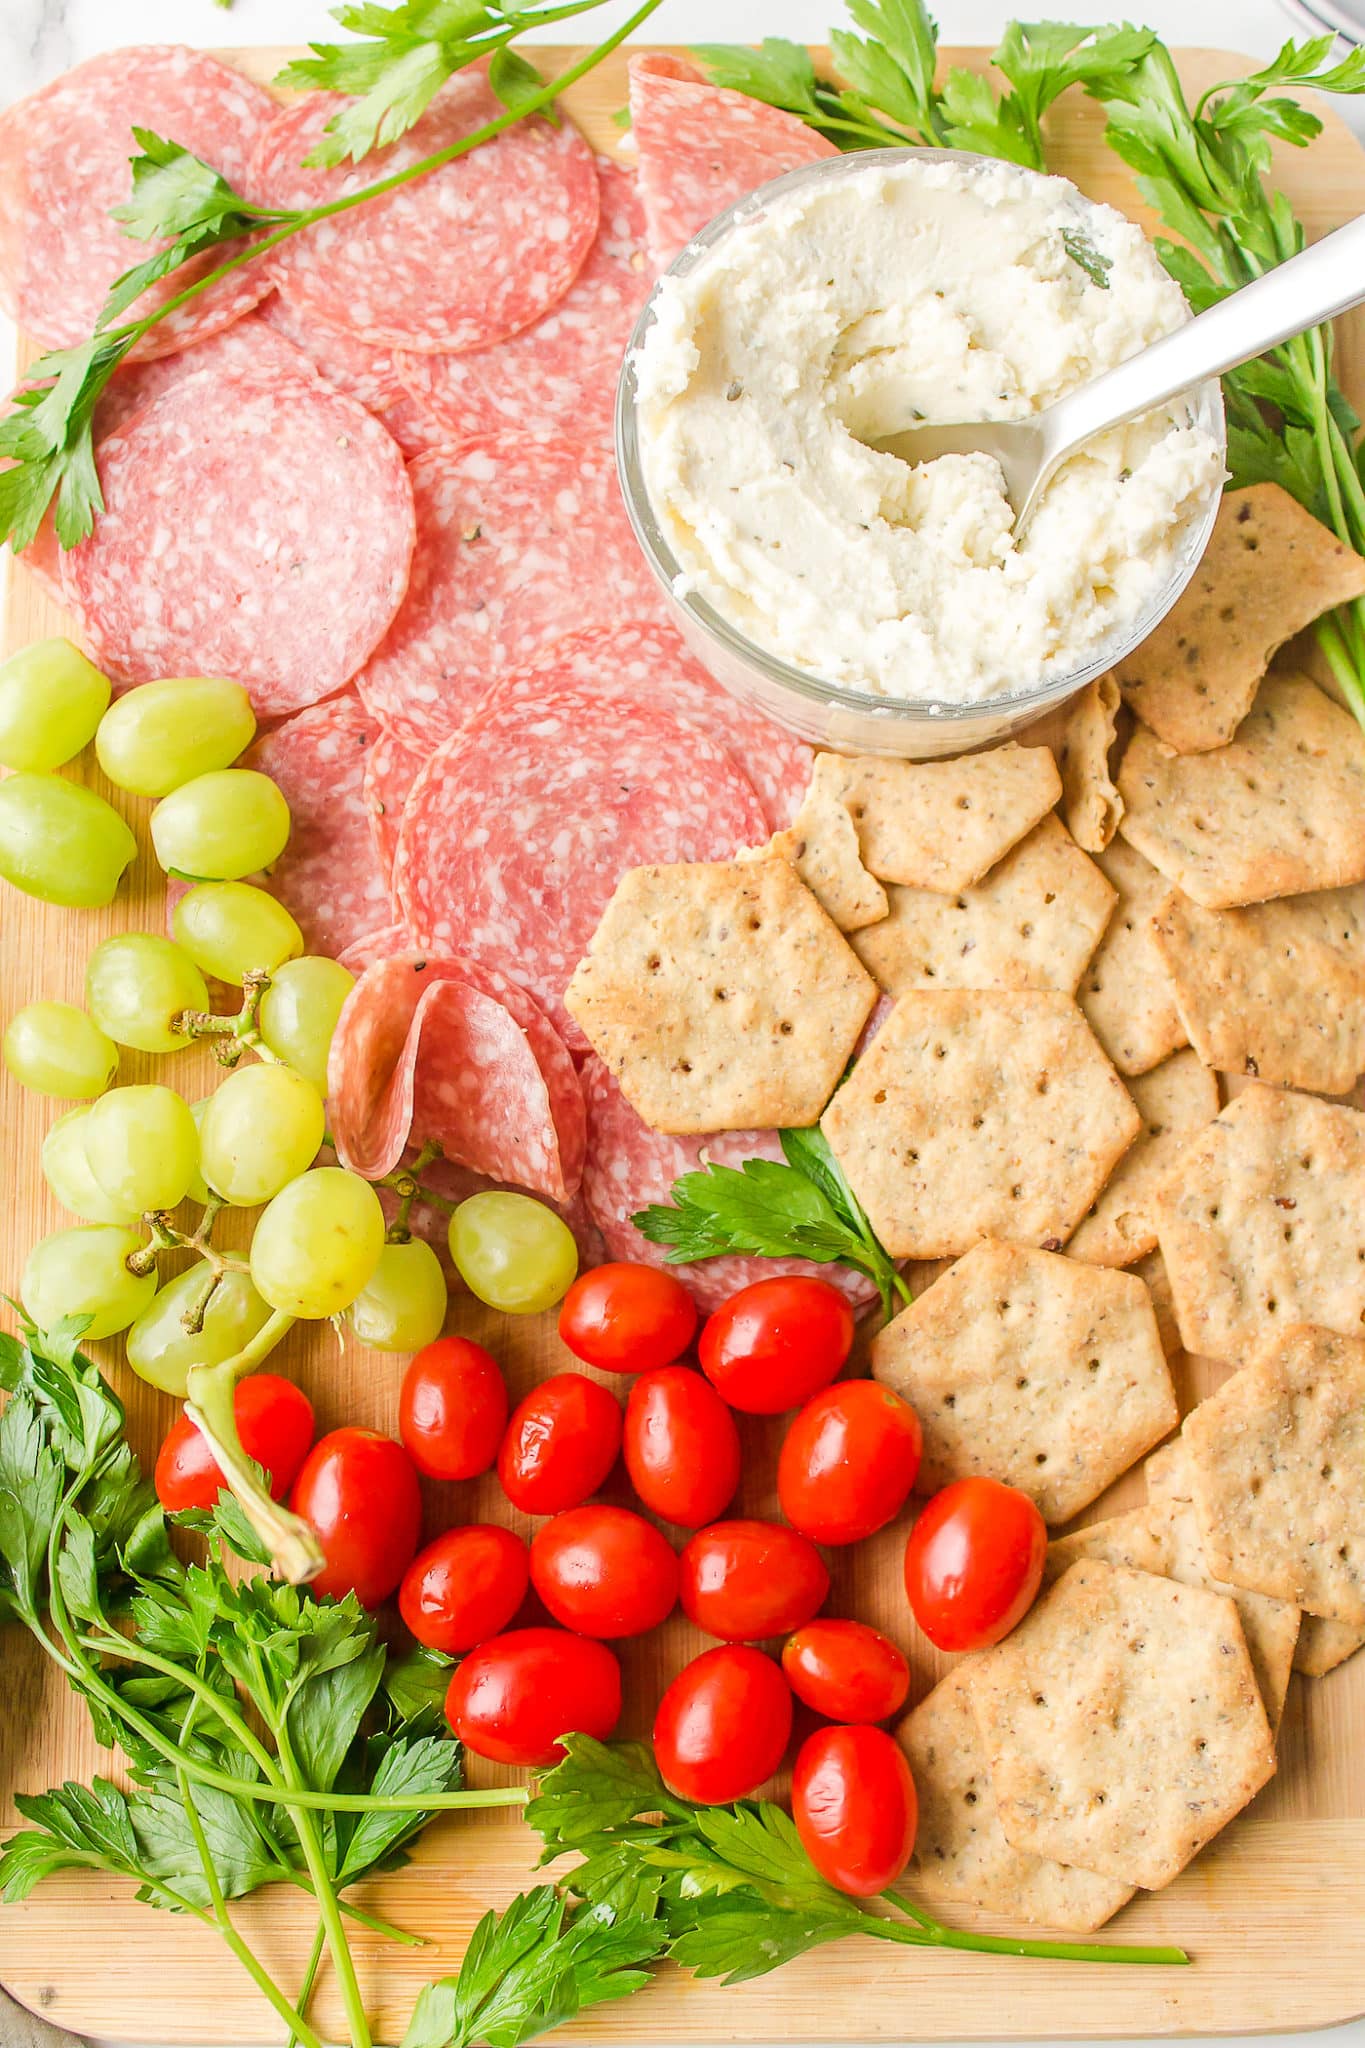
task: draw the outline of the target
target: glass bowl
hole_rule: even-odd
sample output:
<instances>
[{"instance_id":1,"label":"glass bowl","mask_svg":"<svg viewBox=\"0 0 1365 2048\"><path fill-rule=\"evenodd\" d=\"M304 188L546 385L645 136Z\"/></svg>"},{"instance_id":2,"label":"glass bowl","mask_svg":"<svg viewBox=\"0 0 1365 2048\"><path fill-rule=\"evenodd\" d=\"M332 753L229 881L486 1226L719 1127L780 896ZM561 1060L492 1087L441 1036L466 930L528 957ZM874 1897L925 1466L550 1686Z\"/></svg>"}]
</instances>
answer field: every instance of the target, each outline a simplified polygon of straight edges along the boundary
<instances>
[{"instance_id":1,"label":"glass bowl","mask_svg":"<svg viewBox=\"0 0 1365 2048\"><path fill-rule=\"evenodd\" d=\"M661 585L668 612L695 656L731 694L818 746L851 753L922 759L946 756L997 743L1067 700L1139 646L1172 607L1194 573L1212 531L1221 491L1211 490L1207 504L1186 521L1172 573L1129 627L1108 636L1084 665L1025 688L975 703L888 698L835 683L792 664L752 641L697 592L676 590L685 573L654 513L644 479L637 408L636 357L656 317L657 284L637 320L622 366L616 402L616 460L626 508L637 538ZM925 148L868 151L815 162L779 177L717 215L678 255L664 276L687 276L736 225L755 221L771 199L813 183L859 175L867 166L907 157L982 167L985 159L967 152ZM1227 446L1221 388L1216 378L1197 388L1186 400L1191 418L1213 436L1221 455ZM1077 193L1078 214L1090 212L1092 203Z\"/></svg>"}]
</instances>

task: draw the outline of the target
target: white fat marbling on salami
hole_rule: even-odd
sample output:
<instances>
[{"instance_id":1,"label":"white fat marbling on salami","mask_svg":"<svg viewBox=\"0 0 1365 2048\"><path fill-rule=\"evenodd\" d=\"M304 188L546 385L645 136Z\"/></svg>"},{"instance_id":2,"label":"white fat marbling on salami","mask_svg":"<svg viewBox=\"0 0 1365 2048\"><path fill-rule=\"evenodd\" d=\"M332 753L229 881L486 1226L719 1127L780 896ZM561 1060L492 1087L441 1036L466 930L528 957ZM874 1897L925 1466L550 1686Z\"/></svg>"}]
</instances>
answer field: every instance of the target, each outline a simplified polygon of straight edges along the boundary
<instances>
[{"instance_id":1,"label":"white fat marbling on salami","mask_svg":"<svg viewBox=\"0 0 1365 2048\"><path fill-rule=\"evenodd\" d=\"M95 415L95 441L102 441L188 376L207 370L244 369L268 380L272 377L309 377L315 366L289 340L266 324L256 311L225 329L174 354L128 363L115 372L100 400Z\"/></svg>"},{"instance_id":2,"label":"white fat marbling on salami","mask_svg":"<svg viewBox=\"0 0 1365 2048\"><path fill-rule=\"evenodd\" d=\"M258 317L308 360L330 385L379 414L403 392L392 352L370 346L352 334L299 309L284 290L272 290L258 309Z\"/></svg>"},{"instance_id":3,"label":"white fat marbling on salami","mask_svg":"<svg viewBox=\"0 0 1365 2048\"><path fill-rule=\"evenodd\" d=\"M429 750L419 752L389 730L381 730L366 758L364 778L364 801L370 824L372 841L381 870L391 877L404 808L409 792L429 757Z\"/></svg>"}]
</instances>

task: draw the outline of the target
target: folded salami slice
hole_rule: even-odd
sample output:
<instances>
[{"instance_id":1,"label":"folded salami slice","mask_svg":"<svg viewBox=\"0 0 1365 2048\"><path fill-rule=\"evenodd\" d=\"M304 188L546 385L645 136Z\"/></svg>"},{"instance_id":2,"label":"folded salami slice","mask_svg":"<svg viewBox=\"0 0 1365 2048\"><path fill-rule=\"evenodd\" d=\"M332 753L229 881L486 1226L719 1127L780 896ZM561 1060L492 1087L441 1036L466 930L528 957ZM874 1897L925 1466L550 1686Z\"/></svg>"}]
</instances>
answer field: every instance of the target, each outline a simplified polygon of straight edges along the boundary
<instances>
[{"instance_id":1,"label":"folded salami slice","mask_svg":"<svg viewBox=\"0 0 1365 2048\"><path fill-rule=\"evenodd\" d=\"M360 342L353 334L300 310L283 290L272 290L262 303L257 317L305 357L334 388L357 400L371 411L381 412L399 396L403 389L392 352Z\"/></svg>"},{"instance_id":2,"label":"folded salami slice","mask_svg":"<svg viewBox=\"0 0 1365 2048\"><path fill-rule=\"evenodd\" d=\"M258 717L279 717L334 694L363 663L392 622L406 588L414 541L412 496L403 459L390 435L365 409L315 376L265 376L251 368L221 367L183 378L103 440L97 455L105 508L90 538L62 558L64 590L100 665L123 681L198 674L233 676L249 690Z\"/></svg>"},{"instance_id":3,"label":"folded salami slice","mask_svg":"<svg viewBox=\"0 0 1365 2048\"><path fill-rule=\"evenodd\" d=\"M530 703L490 704L434 756L408 796L392 882L400 911L419 945L517 964L517 973L574 1048L587 1042L563 1007L563 993L623 872L642 864L722 860L763 837L767 827L756 794L727 752L705 733L655 706L636 706L563 685Z\"/></svg>"},{"instance_id":4,"label":"folded salami slice","mask_svg":"<svg viewBox=\"0 0 1365 2048\"><path fill-rule=\"evenodd\" d=\"M479 437L420 457L409 468L419 532L408 595L389 633L356 682L374 716L422 752L457 731L488 692L492 679L577 627L648 614L657 602L652 576L628 526L609 453L567 439L507 432Z\"/></svg>"},{"instance_id":5,"label":"folded salami slice","mask_svg":"<svg viewBox=\"0 0 1365 2048\"><path fill-rule=\"evenodd\" d=\"M591 152L571 124L529 118L441 168L357 209L312 225L273 252L272 270L298 309L377 346L436 352L480 348L529 326L566 294L592 246L598 225L598 185ZM375 160L329 168L305 168L302 161L346 102L330 92L310 94L279 113L254 154L247 184L251 197L270 206L308 207L341 197L447 148L506 113L478 66L450 78L412 129Z\"/></svg>"},{"instance_id":6,"label":"folded salami slice","mask_svg":"<svg viewBox=\"0 0 1365 2048\"><path fill-rule=\"evenodd\" d=\"M376 857L385 876L391 878L405 802L413 785L429 757L429 750L418 753L396 734L382 729L366 756L363 792Z\"/></svg>"},{"instance_id":7,"label":"folded salami slice","mask_svg":"<svg viewBox=\"0 0 1365 2048\"><path fill-rule=\"evenodd\" d=\"M214 58L190 48L159 45L120 49L93 58L0 113L0 306L22 329L49 348L73 345L92 333L114 279L162 245L131 240L111 214L131 196L130 158L136 151L134 125L175 140L218 170L239 191L244 189L251 152L279 110L269 93ZM173 352L240 319L270 288L263 267L245 266L153 327L135 348L143 359ZM130 312L143 315L221 262L221 252L208 251L147 291Z\"/></svg>"},{"instance_id":8,"label":"folded salami slice","mask_svg":"<svg viewBox=\"0 0 1365 2048\"><path fill-rule=\"evenodd\" d=\"M658 269L666 268L698 230L732 203L779 175L819 159L839 155L837 148L794 116L733 90L714 87L686 60L653 51L630 58L629 99L651 258Z\"/></svg>"},{"instance_id":9,"label":"folded salami slice","mask_svg":"<svg viewBox=\"0 0 1365 2048\"><path fill-rule=\"evenodd\" d=\"M493 1179L564 1202L577 1191L586 1143L582 1091L568 1050L536 1002L498 970L466 959L408 953L370 966L346 1000L330 1049L328 1087L330 1128L341 1163L373 1180L393 1171L408 1145L438 1144L445 1159Z\"/></svg>"}]
</instances>

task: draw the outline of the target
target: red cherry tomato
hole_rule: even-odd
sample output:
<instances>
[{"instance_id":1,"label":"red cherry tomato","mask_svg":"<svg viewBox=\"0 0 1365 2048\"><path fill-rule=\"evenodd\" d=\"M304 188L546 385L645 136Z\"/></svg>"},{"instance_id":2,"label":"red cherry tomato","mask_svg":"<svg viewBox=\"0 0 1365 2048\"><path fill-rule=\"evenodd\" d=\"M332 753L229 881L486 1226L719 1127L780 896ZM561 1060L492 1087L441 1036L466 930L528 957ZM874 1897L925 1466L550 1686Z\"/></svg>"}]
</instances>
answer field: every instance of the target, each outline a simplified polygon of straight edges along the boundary
<instances>
[{"instance_id":1,"label":"red cherry tomato","mask_svg":"<svg viewBox=\"0 0 1365 2048\"><path fill-rule=\"evenodd\" d=\"M584 1375L570 1372L552 1375L532 1390L514 1410L498 1455L498 1478L509 1501L522 1512L534 1515L552 1515L580 1504L602 1484L615 1461L621 1444L622 1412L615 1395Z\"/></svg>"},{"instance_id":2,"label":"red cherry tomato","mask_svg":"<svg viewBox=\"0 0 1365 2048\"><path fill-rule=\"evenodd\" d=\"M922 1444L921 1426L912 1408L895 1393L871 1380L851 1380L814 1396L793 1420L778 1458L778 1492L782 1511L791 1524L819 1543L846 1544L865 1539L893 1519L903 1506L918 1473Z\"/></svg>"},{"instance_id":3,"label":"red cherry tomato","mask_svg":"<svg viewBox=\"0 0 1365 2048\"><path fill-rule=\"evenodd\" d=\"M495 1461L508 1418L507 1388L495 1359L481 1346L460 1336L444 1336L415 1353L404 1374L400 1396L399 1434L418 1471L438 1480L465 1480L488 1471Z\"/></svg>"},{"instance_id":4,"label":"red cherry tomato","mask_svg":"<svg viewBox=\"0 0 1365 2048\"><path fill-rule=\"evenodd\" d=\"M705 1322L698 1346L703 1371L730 1406L751 1414L778 1414L795 1408L835 1379L849 1356L855 1322L849 1304L835 1288L817 1277L791 1276L762 1280L739 1291Z\"/></svg>"},{"instance_id":5,"label":"red cherry tomato","mask_svg":"<svg viewBox=\"0 0 1365 2048\"><path fill-rule=\"evenodd\" d=\"M731 1410L701 1374L684 1366L668 1366L641 1375L630 1390L625 1413L623 1451L626 1470L638 1498L650 1512L681 1527L698 1528L722 1515L737 1490L741 1465L740 1438Z\"/></svg>"},{"instance_id":6,"label":"red cherry tomato","mask_svg":"<svg viewBox=\"0 0 1365 2048\"><path fill-rule=\"evenodd\" d=\"M559 1737L577 1731L603 1740L612 1733L621 1711L621 1673L615 1656L604 1644L551 1626L513 1630L487 1641L464 1658L451 1679L444 1710L452 1730L475 1754L504 1763L544 1768L563 1759Z\"/></svg>"},{"instance_id":7,"label":"red cherry tomato","mask_svg":"<svg viewBox=\"0 0 1365 2048\"><path fill-rule=\"evenodd\" d=\"M524 1600L530 1578L526 1543L510 1531L493 1525L476 1524L448 1529L418 1554L402 1578L399 1594L400 1613L411 1634L423 1645L448 1654L462 1654L505 1629Z\"/></svg>"},{"instance_id":8,"label":"red cherry tomato","mask_svg":"<svg viewBox=\"0 0 1365 2048\"><path fill-rule=\"evenodd\" d=\"M904 1566L906 1590L915 1619L932 1642L945 1651L975 1650L991 1646L1011 1631L1031 1606L1041 1583L1048 1543L1047 1527L1037 1506L1019 1490L989 1477L974 1477L956 1481L934 1494L921 1511L907 1541Z\"/></svg>"},{"instance_id":9,"label":"red cherry tomato","mask_svg":"<svg viewBox=\"0 0 1365 2048\"><path fill-rule=\"evenodd\" d=\"M875 1628L853 1620L825 1619L812 1621L791 1636L782 1651L782 1667L795 1696L820 1715L841 1723L872 1723L885 1720L901 1709L909 1689L909 1666L902 1652Z\"/></svg>"},{"instance_id":10,"label":"red cherry tomato","mask_svg":"<svg viewBox=\"0 0 1365 2048\"><path fill-rule=\"evenodd\" d=\"M727 1645L703 1653L686 1665L664 1692L654 1723L653 1742L657 1765L667 1785L682 1798L703 1803L726 1803L749 1795L779 1768L790 1736L792 1713L791 1693L778 1665L757 1649Z\"/></svg>"},{"instance_id":11,"label":"red cherry tomato","mask_svg":"<svg viewBox=\"0 0 1365 2048\"><path fill-rule=\"evenodd\" d=\"M793 1775L792 1814L803 1845L820 1874L835 1887L856 1897L873 1897L887 1890L903 1872L913 1849L918 1818L916 1789L906 1756L892 1736L870 1725L821 1728L809 1736L798 1752Z\"/></svg>"},{"instance_id":12,"label":"red cherry tomato","mask_svg":"<svg viewBox=\"0 0 1365 2048\"><path fill-rule=\"evenodd\" d=\"M829 1573L813 1543L793 1529L757 1520L732 1520L714 1524L691 1537L681 1553L681 1603L688 1618L709 1633L727 1641L750 1642L789 1633L811 1619L829 1593Z\"/></svg>"},{"instance_id":13,"label":"red cherry tomato","mask_svg":"<svg viewBox=\"0 0 1365 2048\"><path fill-rule=\"evenodd\" d=\"M619 1507L593 1504L565 1511L541 1526L533 1539L530 1552L531 1581L549 1613L564 1626L596 1639L641 1635L662 1622L676 1605L679 1579L678 1559L663 1535L640 1515Z\"/></svg>"},{"instance_id":14,"label":"red cherry tomato","mask_svg":"<svg viewBox=\"0 0 1365 2048\"><path fill-rule=\"evenodd\" d=\"M305 1460L290 1494L290 1507L311 1525L320 1538L325 1558L324 1571L311 1583L314 1594L340 1597L352 1589L363 1606L378 1607L397 1587L418 1548L421 1524L421 1500L417 1474L402 1445L376 1431L346 1426L321 1438Z\"/></svg>"},{"instance_id":15,"label":"red cherry tomato","mask_svg":"<svg viewBox=\"0 0 1365 2048\"><path fill-rule=\"evenodd\" d=\"M310 1402L298 1387L279 1375L261 1372L240 1380L234 1391L234 1414L243 1450L264 1468L272 1497L282 1501L303 1463L313 1439L314 1415ZM157 1498L168 1513L190 1508L212 1508L225 1482L200 1430L184 1416L168 1432L156 1460L154 1481Z\"/></svg>"},{"instance_id":16,"label":"red cherry tomato","mask_svg":"<svg viewBox=\"0 0 1365 2048\"><path fill-rule=\"evenodd\" d=\"M600 1370L633 1374L669 1364L686 1350L694 1335L697 1319L696 1305L680 1280L670 1272L640 1264L615 1261L581 1274L573 1283L559 1310L559 1335L574 1355Z\"/></svg>"}]
</instances>

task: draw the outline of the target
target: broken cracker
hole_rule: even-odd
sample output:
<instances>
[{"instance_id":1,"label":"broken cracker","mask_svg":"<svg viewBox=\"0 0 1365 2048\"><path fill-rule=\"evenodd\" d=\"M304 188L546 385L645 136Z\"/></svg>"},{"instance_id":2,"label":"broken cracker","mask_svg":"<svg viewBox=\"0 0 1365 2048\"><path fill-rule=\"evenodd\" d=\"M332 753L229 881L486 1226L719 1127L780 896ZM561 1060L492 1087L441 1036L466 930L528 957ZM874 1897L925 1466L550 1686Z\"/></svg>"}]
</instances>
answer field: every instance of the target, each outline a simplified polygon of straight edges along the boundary
<instances>
[{"instance_id":1,"label":"broken cracker","mask_svg":"<svg viewBox=\"0 0 1365 2048\"><path fill-rule=\"evenodd\" d=\"M1062 783L1049 748L1020 746L1011 742L979 754L926 762L824 755L816 762L838 763L824 770L827 792L838 791L855 822L864 867L883 881L953 894L979 880L1057 804Z\"/></svg>"},{"instance_id":2,"label":"broken cracker","mask_svg":"<svg viewBox=\"0 0 1365 2048\"><path fill-rule=\"evenodd\" d=\"M1123 801L1110 775L1109 755L1115 741L1120 692L1114 676L1107 672L1088 684L1073 701L1058 749L1058 761L1063 787L1062 810L1073 839L1088 852L1102 851L1112 840L1123 812Z\"/></svg>"},{"instance_id":3,"label":"broken cracker","mask_svg":"<svg viewBox=\"0 0 1365 2048\"><path fill-rule=\"evenodd\" d=\"M1155 945L1152 918L1170 891L1165 878L1120 837L1096 858L1096 863L1119 894L1104 935L1080 981L1076 997L1099 1041L1120 1072L1129 1076L1144 1073L1189 1042L1170 977Z\"/></svg>"},{"instance_id":4,"label":"broken cracker","mask_svg":"<svg viewBox=\"0 0 1365 2048\"><path fill-rule=\"evenodd\" d=\"M840 930L849 933L887 917L888 901L884 887L863 865L854 821L841 796L846 765L836 754L817 754L805 798L792 826L776 834L765 852L788 861Z\"/></svg>"},{"instance_id":5,"label":"broken cracker","mask_svg":"<svg viewBox=\"0 0 1365 2048\"><path fill-rule=\"evenodd\" d=\"M918 1490L931 1492L957 1479L982 1474L1012 1485L1033 1500L1049 1524L1063 1524L1092 1501L1176 1425L1179 1411L1146 1286L1132 1275L989 1239L977 1245L880 1332L872 1347L872 1374L911 1404L924 1430Z\"/></svg>"},{"instance_id":6,"label":"broken cracker","mask_svg":"<svg viewBox=\"0 0 1365 2048\"><path fill-rule=\"evenodd\" d=\"M1133 1078L1127 1083L1142 1120L1142 1133L1120 1160L1095 1205L1079 1225L1066 1250L1073 1257L1106 1266L1130 1266L1158 1245L1151 1198L1167 1177L1192 1133L1210 1121L1219 1111L1217 1079L1191 1050L1177 1053L1145 1075Z\"/></svg>"},{"instance_id":7,"label":"broken cracker","mask_svg":"<svg viewBox=\"0 0 1365 2048\"><path fill-rule=\"evenodd\" d=\"M1305 1613L1294 1660L1294 1669L1307 1676L1324 1677L1365 1647L1365 1627L1357 1627Z\"/></svg>"},{"instance_id":8,"label":"broken cracker","mask_svg":"<svg viewBox=\"0 0 1365 2048\"><path fill-rule=\"evenodd\" d=\"M642 1119L658 1130L678 1135L813 1124L836 1086L877 997L875 986L828 917L785 860L640 867L623 875L566 993L565 1004Z\"/></svg>"}]
</instances>

